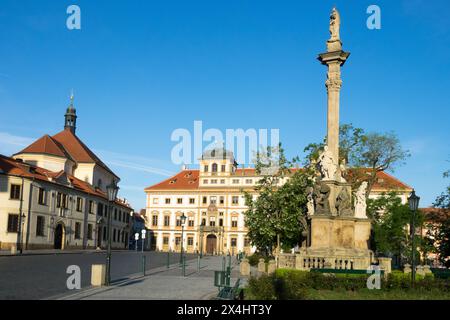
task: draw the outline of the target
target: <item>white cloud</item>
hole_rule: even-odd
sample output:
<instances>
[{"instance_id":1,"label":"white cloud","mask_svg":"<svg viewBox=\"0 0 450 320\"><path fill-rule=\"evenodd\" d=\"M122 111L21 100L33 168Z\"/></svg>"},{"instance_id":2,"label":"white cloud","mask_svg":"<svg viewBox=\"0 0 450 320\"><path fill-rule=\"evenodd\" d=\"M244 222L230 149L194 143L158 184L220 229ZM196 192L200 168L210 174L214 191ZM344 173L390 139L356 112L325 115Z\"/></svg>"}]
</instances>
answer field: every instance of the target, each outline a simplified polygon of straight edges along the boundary
<instances>
[{"instance_id":1,"label":"white cloud","mask_svg":"<svg viewBox=\"0 0 450 320\"><path fill-rule=\"evenodd\" d=\"M15 153L19 151L23 148L32 143L35 139L32 138L13 135L6 132L0 132L0 153L6 155L10 155Z\"/></svg>"}]
</instances>

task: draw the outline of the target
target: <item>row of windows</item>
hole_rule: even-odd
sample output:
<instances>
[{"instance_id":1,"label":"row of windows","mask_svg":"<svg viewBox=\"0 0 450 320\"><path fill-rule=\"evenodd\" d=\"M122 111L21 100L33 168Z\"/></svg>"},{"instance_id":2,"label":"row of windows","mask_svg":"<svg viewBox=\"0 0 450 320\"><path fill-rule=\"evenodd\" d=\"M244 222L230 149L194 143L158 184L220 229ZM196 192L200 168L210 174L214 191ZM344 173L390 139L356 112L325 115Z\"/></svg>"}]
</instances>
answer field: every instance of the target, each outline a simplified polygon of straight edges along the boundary
<instances>
[{"instance_id":1,"label":"row of windows","mask_svg":"<svg viewBox=\"0 0 450 320\"><path fill-rule=\"evenodd\" d=\"M212 204L219 204L223 205L225 202L225 197L223 196L218 197L216 196L210 196L209 199L209 203ZM236 205L239 204L239 196L232 196L231 201L232 205ZM202 204L208 204L208 197L203 195L202 200ZM171 198L167 198L163 199L165 200L164 202L166 205L171 204ZM183 198L177 198L176 201L177 204L183 204ZM153 204L159 204L159 198L153 198ZM195 198L189 198L189 204L195 204Z\"/></svg>"},{"instance_id":2,"label":"row of windows","mask_svg":"<svg viewBox=\"0 0 450 320\"><path fill-rule=\"evenodd\" d=\"M120 242L126 244L128 244L129 233L126 231L118 229L113 228L112 238L112 242ZM103 240L106 241L108 240L108 230L106 226L105 227L104 225L102 235L103 233Z\"/></svg>"},{"instance_id":3,"label":"row of windows","mask_svg":"<svg viewBox=\"0 0 450 320\"><path fill-rule=\"evenodd\" d=\"M69 208L69 201L73 198L62 192L57 192L56 197L56 207L59 208L65 209ZM21 196L21 185L11 184L10 191L10 199L15 200L20 200ZM47 205L48 201L48 194L47 190L43 188L38 188L38 203L41 205ZM124 211L119 210L119 212L116 207L114 210L114 219L123 222L129 223L129 215ZM77 212L84 212L84 203L85 199L81 197L77 196L75 200L75 208ZM108 211L107 213L108 206L100 202L97 205L97 215L108 217ZM88 200L88 212L91 214L95 214L95 201L91 200Z\"/></svg>"},{"instance_id":4,"label":"row of windows","mask_svg":"<svg viewBox=\"0 0 450 320\"><path fill-rule=\"evenodd\" d=\"M231 238L230 239L230 243L231 247L237 247L237 238L233 237ZM187 237L187 243L188 247L193 246L194 244L194 238L192 237ZM169 244L169 236L163 236L163 244L164 246L168 246ZM249 238L245 238L244 241L244 247L250 247L251 245L250 239ZM177 236L175 238L175 244L176 246L180 245L181 239L181 237ZM157 242L157 238L156 236L154 241Z\"/></svg>"},{"instance_id":5,"label":"row of windows","mask_svg":"<svg viewBox=\"0 0 450 320\"><path fill-rule=\"evenodd\" d=\"M218 184L219 179L213 179L207 180L209 179L203 179L203 184ZM240 184L241 179L232 179L232 184ZM253 179L245 179L245 184L249 184L249 185L253 184ZM225 184L226 182L226 180L224 179L220 179L220 184Z\"/></svg>"},{"instance_id":6,"label":"row of windows","mask_svg":"<svg viewBox=\"0 0 450 320\"><path fill-rule=\"evenodd\" d=\"M19 226L19 214L9 214L8 216L7 231L11 233L17 233ZM36 236L45 237L45 229L46 217L38 215L36 218ZM80 221L75 223L74 238L77 239L81 239L81 225ZM92 240L93 238L93 225L88 223L87 234L87 239Z\"/></svg>"},{"instance_id":7,"label":"row of windows","mask_svg":"<svg viewBox=\"0 0 450 320\"><path fill-rule=\"evenodd\" d=\"M211 166L211 172L213 173L217 173L218 171L218 165L217 163L213 163ZM221 165L221 172L226 172L226 165ZM204 165L204 172L209 172L209 167L208 165Z\"/></svg>"},{"instance_id":8,"label":"row of windows","mask_svg":"<svg viewBox=\"0 0 450 320\"><path fill-rule=\"evenodd\" d=\"M233 216L232 218L231 216L231 227L233 228L237 228L238 226L238 218L237 216ZM165 215L163 221L163 226L166 227L170 226L170 222L171 218L169 215ZM159 219L158 220L158 215L153 215L152 218L152 226L157 227ZM194 217L190 216L187 220L188 226L189 227L194 227ZM216 226L216 217L210 217L209 220L209 226ZM179 216L177 216L176 221L176 226L178 227L182 225L181 220ZM218 222L218 226L224 226L224 219L219 217ZM201 224L202 226L206 226L207 220L206 222L206 218L202 218L202 222Z\"/></svg>"}]
</instances>

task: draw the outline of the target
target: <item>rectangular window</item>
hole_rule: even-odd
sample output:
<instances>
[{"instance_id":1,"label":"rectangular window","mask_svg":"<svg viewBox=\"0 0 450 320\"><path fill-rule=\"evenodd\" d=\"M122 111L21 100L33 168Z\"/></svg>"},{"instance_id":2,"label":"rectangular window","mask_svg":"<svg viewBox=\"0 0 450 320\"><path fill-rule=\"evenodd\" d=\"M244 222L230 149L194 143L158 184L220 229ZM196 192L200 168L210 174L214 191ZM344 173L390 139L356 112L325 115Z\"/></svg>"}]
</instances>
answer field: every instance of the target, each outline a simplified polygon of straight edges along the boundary
<instances>
[{"instance_id":1,"label":"rectangular window","mask_svg":"<svg viewBox=\"0 0 450 320\"><path fill-rule=\"evenodd\" d=\"M158 224L158 217L157 215L153 215L152 220L152 224L153 226L157 226Z\"/></svg>"},{"instance_id":2,"label":"rectangular window","mask_svg":"<svg viewBox=\"0 0 450 320\"><path fill-rule=\"evenodd\" d=\"M189 217L188 220L188 226L190 227L194 227L194 217Z\"/></svg>"},{"instance_id":3,"label":"rectangular window","mask_svg":"<svg viewBox=\"0 0 450 320\"><path fill-rule=\"evenodd\" d=\"M81 239L81 224L80 222L76 222L75 225L75 239ZM106 234L103 235L104 240L106 240ZM106 227L104 230L105 234L106 232Z\"/></svg>"},{"instance_id":4,"label":"rectangular window","mask_svg":"<svg viewBox=\"0 0 450 320\"><path fill-rule=\"evenodd\" d=\"M36 227L36 236L44 236L45 222L45 218L42 216L37 216Z\"/></svg>"},{"instance_id":5,"label":"rectangular window","mask_svg":"<svg viewBox=\"0 0 450 320\"><path fill-rule=\"evenodd\" d=\"M237 245L237 239L235 238L231 238L231 247L236 247Z\"/></svg>"},{"instance_id":6,"label":"rectangular window","mask_svg":"<svg viewBox=\"0 0 450 320\"><path fill-rule=\"evenodd\" d=\"M233 179L232 182L234 184L239 184L239 179Z\"/></svg>"},{"instance_id":7,"label":"rectangular window","mask_svg":"<svg viewBox=\"0 0 450 320\"><path fill-rule=\"evenodd\" d=\"M98 216L102 216L103 214L103 205L102 203L98 203L97 208L97 214Z\"/></svg>"},{"instance_id":8,"label":"rectangular window","mask_svg":"<svg viewBox=\"0 0 450 320\"><path fill-rule=\"evenodd\" d=\"M169 237L165 237L167 236L163 237L163 243L164 245L168 245L169 243Z\"/></svg>"},{"instance_id":9,"label":"rectangular window","mask_svg":"<svg viewBox=\"0 0 450 320\"><path fill-rule=\"evenodd\" d=\"M202 200L203 205L204 204L207 204L207 198L205 195Z\"/></svg>"},{"instance_id":10,"label":"rectangular window","mask_svg":"<svg viewBox=\"0 0 450 320\"><path fill-rule=\"evenodd\" d=\"M182 204L183 203L183 199L182 198L178 198L177 200L177 204Z\"/></svg>"},{"instance_id":11,"label":"rectangular window","mask_svg":"<svg viewBox=\"0 0 450 320\"><path fill-rule=\"evenodd\" d=\"M169 226L170 224L170 216L164 216L164 226Z\"/></svg>"},{"instance_id":12,"label":"rectangular window","mask_svg":"<svg viewBox=\"0 0 450 320\"><path fill-rule=\"evenodd\" d=\"M13 200L20 200L21 190L21 185L11 184L10 193L10 199Z\"/></svg>"},{"instance_id":13,"label":"rectangular window","mask_svg":"<svg viewBox=\"0 0 450 320\"><path fill-rule=\"evenodd\" d=\"M106 241L107 239L108 233L107 235L107 230L106 226L104 227L103 228L103 240Z\"/></svg>"},{"instance_id":14,"label":"rectangular window","mask_svg":"<svg viewBox=\"0 0 450 320\"><path fill-rule=\"evenodd\" d=\"M250 247L250 245L251 243L249 238L245 238L244 241L244 247Z\"/></svg>"},{"instance_id":15,"label":"rectangular window","mask_svg":"<svg viewBox=\"0 0 450 320\"><path fill-rule=\"evenodd\" d=\"M204 179L203 182L204 184L208 184L208 179Z\"/></svg>"},{"instance_id":16,"label":"rectangular window","mask_svg":"<svg viewBox=\"0 0 450 320\"><path fill-rule=\"evenodd\" d=\"M195 198L190 198L189 201L190 204L195 204Z\"/></svg>"},{"instance_id":17,"label":"rectangular window","mask_svg":"<svg viewBox=\"0 0 450 320\"><path fill-rule=\"evenodd\" d=\"M216 223L215 218L216 217L210 217L210 226L213 226L211 227L215 226L215 221Z\"/></svg>"},{"instance_id":18,"label":"rectangular window","mask_svg":"<svg viewBox=\"0 0 450 320\"><path fill-rule=\"evenodd\" d=\"M153 198L153 204L158 204L159 202L159 198Z\"/></svg>"},{"instance_id":19,"label":"rectangular window","mask_svg":"<svg viewBox=\"0 0 450 320\"><path fill-rule=\"evenodd\" d=\"M10 232L17 233L18 231L19 219L19 215L17 214L9 214L8 217L8 222L7 231Z\"/></svg>"},{"instance_id":20,"label":"rectangular window","mask_svg":"<svg viewBox=\"0 0 450 320\"><path fill-rule=\"evenodd\" d=\"M222 228L223 224L223 219L219 219L219 226L221 226Z\"/></svg>"},{"instance_id":21,"label":"rectangular window","mask_svg":"<svg viewBox=\"0 0 450 320\"><path fill-rule=\"evenodd\" d=\"M225 184L225 179L221 179L220 182L220 184Z\"/></svg>"},{"instance_id":22,"label":"rectangular window","mask_svg":"<svg viewBox=\"0 0 450 320\"><path fill-rule=\"evenodd\" d=\"M217 197L215 196L211 196L210 199L210 204L216 204L217 202Z\"/></svg>"},{"instance_id":23,"label":"rectangular window","mask_svg":"<svg viewBox=\"0 0 450 320\"><path fill-rule=\"evenodd\" d=\"M77 197L76 202L76 211L81 212L83 211L83 198L79 197Z\"/></svg>"},{"instance_id":24,"label":"rectangular window","mask_svg":"<svg viewBox=\"0 0 450 320\"><path fill-rule=\"evenodd\" d=\"M226 165L221 165L221 171L224 172L226 171Z\"/></svg>"},{"instance_id":25,"label":"rectangular window","mask_svg":"<svg viewBox=\"0 0 450 320\"><path fill-rule=\"evenodd\" d=\"M67 208L67 195L59 192L57 194L57 207L60 208Z\"/></svg>"},{"instance_id":26,"label":"rectangular window","mask_svg":"<svg viewBox=\"0 0 450 320\"><path fill-rule=\"evenodd\" d=\"M126 214L126 223L129 223L130 215L128 213L124 213Z\"/></svg>"},{"instance_id":27,"label":"rectangular window","mask_svg":"<svg viewBox=\"0 0 450 320\"><path fill-rule=\"evenodd\" d=\"M235 205L239 204L239 196L232 196L232 204Z\"/></svg>"},{"instance_id":28,"label":"rectangular window","mask_svg":"<svg viewBox=\"0 0 450 320\"><path fill-rule=\"evenodd\" d=\"M211 179L211 184L217 184L217 179Z\"/></svg>"},{"instance_id":29,"label":"rectangular window","mask_svg":"<svg viewBox=\"0 0 450 320\"><path fill-rule=\"evenodd\" d=\"M219 201L219 202L222 206L224 203L224 196L220 196Z\"/></svg>"},{"instance_id":30,"label":"rectangular window","mask_svg":"<svg viewBox=\"0 0 450 320\"><path fill-rule=\"evenodd\" d=\"M208 165L205 165L204 168L204 172L208 172Z\"/></svg>"},{"instance_id":31,"label":"rectangular window","mask_svg":"<svg viewBox=\"0 0 450 320\"><path fill-rule=\"evenodd\" d=\"M245 182L247 184L252 184L253 182L253 180L251 179L246 179Z\"/></svg>"},{"instance_id":32,"label":"rectangular window","mask_svg":"<svg viewBox=\"0 0 450 320\"><path fill-rule=\"evenodd\" d=\"M238 217L232 217L232 223L231 227L233 228L237 228L238 224Z\"/></svg>"},{"instance_id":33,"label":"rectangular window","mask_svg":"<svg viewBox=\"0 0 450 320\"><path fill-rule=\"evenodd\" d=\"M117 208L115 208L114 211L114 220L117 220Z\"/></svg>"},{"instance_id":34,"label":"rectangular window","mask_svg":"<svg viewBox=\"0 0 450 320\"><path fill-rule=\"evenodd\" d=\"M93 226L92 224L88 224L87 236L88 240L92 240L93 238Z\"/></svg>"},{"instance_id":35,"label":"rectangular window","mask_svg":"<svg viewBox=\"0 0 450 320\"><path fill-rule=\"evenodd\" d=\"M187 241L187 245L189 246L193 246L194 241L193 238L194 237L188 237Z\"/></svg>"},{"instance_id":36,"label":"rectangular window","mask_svg":"<svg viewBox=\"0 0 450 320\"><path fill-rule=\"evenodd\" d=\"M94 214L94 201L90 200L89 201L89 213Z\"/></svg>"},{"instance_id":37,"label":"rectangular window","mask_svg":"<svg viewBox=\"0 0 450 320\"><path fill-rule=\"evenodd\" d=\"M181 239L181 237L176 237L175 240L175 244L176 246L180 245Z\"/></svg>"},{"instance_id":38,"label":"rectangular window","mask_svg":"<svg viewBox=\"0 0 450 320\"><path fill-rule=\"evenodd\" d=\"M113 241L116 242L116 229L113 229Z\"/></svg>"},{"instance_id":39,"label":"rectangular window","mask_svg":"<svg viewBox=\"0 0 450 320\"><path fill-rule=\"evenodd\" d=\"M166 198L165 200L165 204L170 204L171 200L170 202L170 198Z\"/></svg>"},{"instance_id":40,"label":"rectangular window","mask_svg":"<svg viewBox=\"0 0 450 320\"><path fill-rule=\"evenodd\" d=\"M205 226L206 224L206 220L204 217L202 220L202 224L200 225Z\"/></svg>"},{"instance_id":41,"label":"rectangular window","mask_svg":"<svg viewBox=\"0 0 450 320\"><path fill-rule=\"evenodd\" d=\"M38 203L41 205L46 205L47 194L45 189L43 188L39 188L38 197Z\"/></svg>"}]
</instances>

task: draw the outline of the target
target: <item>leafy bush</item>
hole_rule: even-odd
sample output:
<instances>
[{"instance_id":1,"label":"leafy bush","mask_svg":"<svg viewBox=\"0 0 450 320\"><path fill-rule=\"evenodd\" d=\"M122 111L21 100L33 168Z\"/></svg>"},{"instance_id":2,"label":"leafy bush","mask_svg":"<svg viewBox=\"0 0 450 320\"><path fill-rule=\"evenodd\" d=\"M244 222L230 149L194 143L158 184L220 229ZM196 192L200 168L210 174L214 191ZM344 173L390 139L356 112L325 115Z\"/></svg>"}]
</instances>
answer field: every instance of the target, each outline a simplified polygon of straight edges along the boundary
<instances>
[{"instance_id":1,"label":"leafy bush","mask_svg":"<svg viewBox=\"0 0 450 320\"><path fill-rule=\"evenodd\" d=\"M255 252L255 253L247 257L251 266L255 266L259 263L259 259L263 258L266 263L272 258L270 257L257 252Z\"/></svg>"},{"instance_id":2,"label":"leafy bush","mask_svg":"<svg viewBox=\"0 0 450 320\"><path fill-rule=\"evenodd\" d=\"M358 291L367 290L367 280L369 275L363 274L326 274L318 272L312 272L289 269L279 269L272 275L268 276L266 275L259 278L251 278L249 282L249 288L252 296L256 299L276 299L285 300L294 299L299 300L308 298L308 290L313 289L317 290ZM388 275L386 279L382 278L381 287L383 291L412 291L410 274L404 274L403 272L395 271ZM441 291L439 292L450 292L450 280L436 279L431 275L423 276L417 275L414 289L423 292Z\"/></svg>"}]
</instances>

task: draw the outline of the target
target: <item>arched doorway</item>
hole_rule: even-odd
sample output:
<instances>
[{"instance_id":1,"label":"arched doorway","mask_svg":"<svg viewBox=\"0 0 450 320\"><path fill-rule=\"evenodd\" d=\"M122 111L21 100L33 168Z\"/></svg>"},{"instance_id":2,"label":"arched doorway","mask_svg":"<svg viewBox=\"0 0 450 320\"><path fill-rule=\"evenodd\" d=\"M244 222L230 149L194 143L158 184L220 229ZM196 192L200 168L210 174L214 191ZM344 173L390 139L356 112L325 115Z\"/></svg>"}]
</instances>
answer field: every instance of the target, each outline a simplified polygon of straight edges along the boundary
<instances>
[{"instance_id":1,"label":"arched doorway","mask_svg":"<svg viewBox=\"0 0 450 320\"><path fill-rule=\"evenodd\" d=\"M206 251L208 254L212 254L216 253L217 243L217 238L215 235L211 234L207 236L206 243Z\"/></svg>"},{"instance_id":2,"label":"arched doorway","mask_svg":"<svg viewBox=\"0 0 450 320\"><path fill-rule=\"evenodd\" d=\"M64 240L65 230L63 224L62 225L61 223L56 226L55 230L54 245L54 249L58 249L60 250L64 249Z\"/></svg>"}]
</instances>

